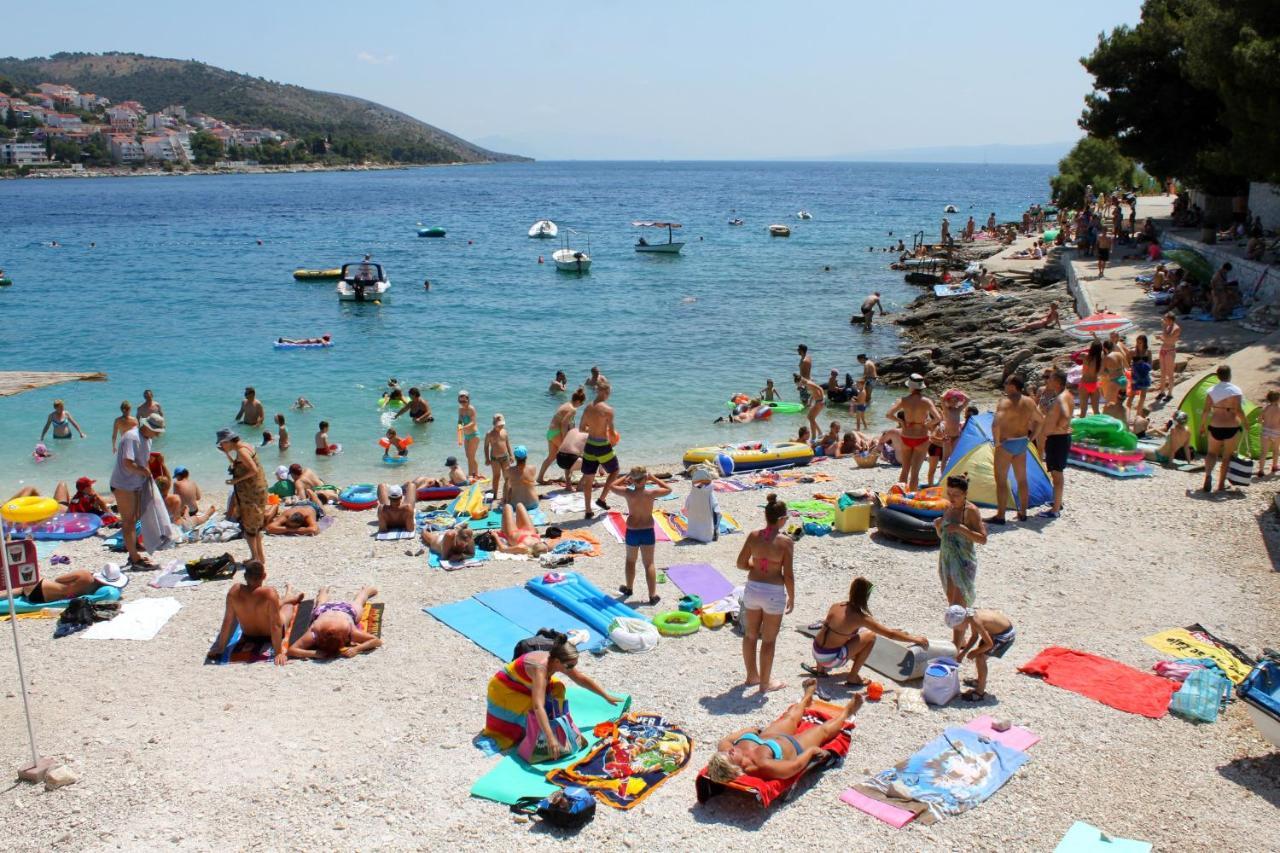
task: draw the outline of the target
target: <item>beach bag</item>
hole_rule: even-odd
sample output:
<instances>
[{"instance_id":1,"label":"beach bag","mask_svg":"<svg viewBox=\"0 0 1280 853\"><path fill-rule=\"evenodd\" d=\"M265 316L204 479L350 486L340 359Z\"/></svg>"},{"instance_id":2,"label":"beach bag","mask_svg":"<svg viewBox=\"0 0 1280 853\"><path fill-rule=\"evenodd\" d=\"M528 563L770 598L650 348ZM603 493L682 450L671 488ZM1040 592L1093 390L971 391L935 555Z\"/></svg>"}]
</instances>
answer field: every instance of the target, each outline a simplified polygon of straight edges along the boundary
<instances>
[{"instance_id":1,"label":"beach bag","mask_svg":"<svg viewBox=\"0 0 1280 853\"><path fill-rule=\"evenodd\" d=\"M645 652L656 648L659 642L659 631L653 624L646 620L629 617L616 617L609 626L609 638L620 649L625 652Z\"/></svg>"},{"instance_id":2,"label":"beach bag","mask_svg":"<svg viewBox=\"0 0 1280 853\"><path fill-rule=\"evenodd\" d=\"M958 663L951 657L939 657L930 662L925 671L922 690L922 697L929 705L945 706L960 693L960 672Z\"/></svg>"},{"instance_id":3,"label":"beach bag","mask_svg":"<svg viewBox=\"0 0 1280 853\"><path fill-rule=\"evenodd\" d=\"M556 738L565 747L559 757L566 757L586 747L587 742L571 716L567 700L560 702L548 702L548 716L551 729ZM535 713L531 710L526 716L525 735L521 741L517 750L519 757L528 763L533 764L549 760L553 757ZM553 716L551 712L554 709L559 711Z\"/></svg>"},{"instance_id":4,"label":"beach bag","mask_svg":"<svg viewBox=\"0 0 1280 853\"><path fill-rule=\"evenodd\" d=\"M565 635L552 629L540 628L535 635L518 641L513 648L512 661L529 652L539 651L550 652L559 641L565 639Z\"/></svg>"},{"instance_id":5,"label":"beach bag","mask_svg":"<svg viewBox=\"0 0 1280 853\"><path fill-rule=\"evenodd\" d=\"M577 786L569 786L544 798L536 797L523 797L516 801L510 808L512 812L519 814L536 815L539 819L556 828L574 830L579 829L594 818L596 811L596 801L594 796L584 788Z\"/></svg>"},{"instance_id":6,"label":"beach bag","mask_svg":"<svg viewBox=\"0 0 1280 853\"><path fill-rule=\"evenodd\" d=\"M1188 675L1182 686L1171 698L1169 709L1173 712L1194 721L1215 722L1221 707L1230 698L1232 683L1229 679L1207 668L1195 671Z\"/></svg>"},{"instance_id":7,"label":"beach bag","mask_svg":"<svg viewBox=\"0 0 1280 853\"><path fill-rule=\"evenodd\" d=\"M233 577L238 566L229 552L217 557L204 557L186 562L187 575L190 579L204 581L208 580L229 579Z\"/></svg>"},{"instance_id":8,"label":"beach bag","mask_svg":"<svg viewBox=\"0 0 1280 853\"><path fill-rule=\"evenodd\" d=\"M1227 470L1226 477L1227 481L1236 486L1248 486L1252 482L1253 468L1251 460L1237 452L1227 463ZM1246 429L1242 446L1245 454L1249 453L1248 441L1249 437Z\"/></svg>"}]
</instances>

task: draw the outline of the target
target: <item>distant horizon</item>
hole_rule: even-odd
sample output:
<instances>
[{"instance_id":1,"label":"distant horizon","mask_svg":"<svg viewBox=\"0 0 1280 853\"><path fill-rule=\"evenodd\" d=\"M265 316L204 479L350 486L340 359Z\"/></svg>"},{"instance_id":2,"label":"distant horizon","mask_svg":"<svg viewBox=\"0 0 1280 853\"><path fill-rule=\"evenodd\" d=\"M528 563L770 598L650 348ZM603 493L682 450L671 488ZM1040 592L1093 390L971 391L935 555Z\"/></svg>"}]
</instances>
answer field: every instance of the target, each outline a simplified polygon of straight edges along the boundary
<instances>
[{"instance_id":1,"label":"distant horizon","mask_svg":"<svg viewBox=\"0 0 1280 853\"><path fill-rule=\"evenodd\" d=\"M451 0L421 4L392 0L361 9L361 28L333 42L328 15L268 16L246 29L239 14L205 16L146 4L129 17L87 0L65 0L58 12L75 26L56 25L46 16L24 28L21 52L27 56L112 51L190 58L225 69L324 92L341 93L383 104L490 150L542 159L585 160L883 160L883 153L927 145L983 147L996 137L1014 146L1050 145L1080 135L1077 122L1092 82L1078 60L1093 49L1099 32L1138 21L1139 0L1082 0L1065 17L1053 6L1031 5L975 12L957 7L930 8L927 13L818 0L798 14L783 15L765 0L687 5L674 26L670 17L612 4L569 3L552 16L539 7L515 6L477 20L472 4Z\"/></svg>"}]
</instances>

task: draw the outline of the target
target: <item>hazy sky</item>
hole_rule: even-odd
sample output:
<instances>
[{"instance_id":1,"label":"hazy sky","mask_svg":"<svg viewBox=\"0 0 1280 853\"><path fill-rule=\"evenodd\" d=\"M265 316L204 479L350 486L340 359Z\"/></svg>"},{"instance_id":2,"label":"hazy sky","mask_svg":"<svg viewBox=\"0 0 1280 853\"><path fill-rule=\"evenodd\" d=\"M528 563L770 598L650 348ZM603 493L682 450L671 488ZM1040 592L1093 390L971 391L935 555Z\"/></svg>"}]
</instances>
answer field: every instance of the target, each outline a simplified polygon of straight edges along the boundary
<instances>
[{"instance_id":1,"label":"hazy sky","mask_svg":"<svg viewBox=\"0 0 1280 853\"><path fill-rule=\"evenodd\" d=\"M26 56L58 52L120 50L201 61L269 79L366 97L396 108L481 144L544 158L769 158L843 156L866 151L948 145L1023 144L1072 140L1089 79L1076 60L1091 50L1100 31L1137 20L1139 0L1079 0L1069 3L818 0L688 0L682 3L591 2L438 2L434 0L187 4L143 2L120 6L93 0L61 0L54 13L37 15L0 49Z\"/></svg>"}]
</instances>

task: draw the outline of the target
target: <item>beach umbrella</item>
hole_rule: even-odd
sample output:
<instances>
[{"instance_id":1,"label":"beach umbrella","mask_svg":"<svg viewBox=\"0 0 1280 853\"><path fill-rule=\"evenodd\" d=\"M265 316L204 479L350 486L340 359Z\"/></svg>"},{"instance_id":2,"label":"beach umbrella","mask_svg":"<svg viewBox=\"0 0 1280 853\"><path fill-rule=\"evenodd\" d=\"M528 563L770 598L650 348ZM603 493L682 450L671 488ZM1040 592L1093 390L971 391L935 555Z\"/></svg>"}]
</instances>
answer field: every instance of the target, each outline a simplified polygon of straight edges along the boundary
<instances>
[{"instance_id":1,"label":"beach umbrella","mask_svg":"<svg viewBox=\"0 0 1280 853\"><path fill-rule=\"evenodd\" d=\"M1207 285L1213 277L1214 272L1212 264L1198 252L1190 249L1173 249L1163 253L1163 257L1173 261L1185 270L1187 275L1202 285Z\"/></svg>"},{"instance_id":2,"label":"beach umbrella","mask_svg":"<svg viewBox=\"0 0 1280 853\"><path fill-rule=\"evenodd\" d=\"M1065 333L1081 339L1089 339L1095 337L1105 337L1113 331L1123 333L1133 328L1135 324L1129 318L1109 312L1101 312L1083 318L1071 325L1064 328Z\"/></svg>"}]
</instances>

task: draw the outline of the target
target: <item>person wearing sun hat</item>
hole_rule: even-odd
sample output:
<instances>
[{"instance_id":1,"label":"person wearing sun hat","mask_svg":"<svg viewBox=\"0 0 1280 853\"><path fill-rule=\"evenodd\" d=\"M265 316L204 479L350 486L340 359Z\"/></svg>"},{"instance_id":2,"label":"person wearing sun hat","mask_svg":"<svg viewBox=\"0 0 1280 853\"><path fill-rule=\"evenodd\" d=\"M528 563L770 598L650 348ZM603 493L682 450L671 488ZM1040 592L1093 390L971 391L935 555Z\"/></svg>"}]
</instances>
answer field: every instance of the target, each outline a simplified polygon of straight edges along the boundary
<instances>
[{"instance_id":1,"label":"person wearing sun hat","mask_svg":"<svg viewBox=\"0 0 1280 853\"><path fill-rule=\"evenodd\" d=\"M885 415L892 421L902 412L901 438L903 449L899 481L906 484L909 492L918 488L919 469L927 454L930 434L944 419L933 402L922 394L926 387L924 376L912 372L906 384L909 394L896 402Z\"/></svg>"},{"instance_id":2,"label":"person wearing sun hat","mask_svg":"<svg viewBox=\"0 0 1280 853\"><path fill-rule=\"evenodd\" d=\"M110 479L110 487L119 511L125 548L128 555L129 568L153 569L157 566L138 552L136 525L141 516L143 492L152 488L153 476L149 468L152 440L165 432L165 418L157 412L140 419L138 424L120 436L117 446L116 461Z\"/></svg>"},{"instance_id":3,"label":"person wearing sun hat","mask_svg":"<svg viewBox=\"0 0 1280 853\"><path fill-rule=\"evenodd\" d=\"M92 594L102 587L111 587L122 589L129 583L129 577L121 571L120 566L114 563L108 563L95 573L84 569L72 570L53 578L43 578L36 583L15 589L15 593L24 597L31 604L39 604L65 601L81 596Z\"/></svg>"},{"instance_id":4,"label":"person wearing sun hat","mask_svg":"<svg viewBox=\"0 0 1280 853\"><path fill-rule=\"evenodd\" d=\"M276 495L282 499L292 497L296 494L295 484L290 476L289 466L283 465L278 465L275 470L275 481L268 489L269 493Z\"/></svg>"},{"instance_id":5,"label":"person wearing sun hat","mask_svg":"<svg viewBox=\"0 0 1280 853\"><path fill-rule=\"evenodd\" d=\"M231 478L226 481L234 490L238 519L244 537L250 551L250 558L266 563L263 547L263 534L266 523L267 489L264 472L252 447L244 442L233 429L219 429L216 435L215 444L226 456L231 464Z\"/></svg>"}]
</instances>

